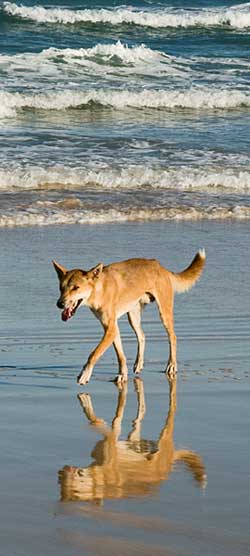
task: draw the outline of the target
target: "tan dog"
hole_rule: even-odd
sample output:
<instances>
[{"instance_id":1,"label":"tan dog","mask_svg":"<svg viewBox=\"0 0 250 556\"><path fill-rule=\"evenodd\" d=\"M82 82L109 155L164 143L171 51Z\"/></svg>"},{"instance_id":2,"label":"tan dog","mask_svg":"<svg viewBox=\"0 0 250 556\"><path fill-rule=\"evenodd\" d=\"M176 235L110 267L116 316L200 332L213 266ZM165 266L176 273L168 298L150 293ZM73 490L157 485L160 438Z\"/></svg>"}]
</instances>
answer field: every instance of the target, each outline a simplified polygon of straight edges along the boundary
<instances>
[{"instance_id":1,"label":"tan dog","mask_svg":"<svg viewBox=\"0 0 250 556\"><path fill-rule=\"evenodd\" d=\"M133 427L126 441L120 438L124 411L126 406L127 390L126 382L119 391L117 408L111 427L95 415L90 395L83 393L78 396L82 408L89 422L102 434L103 438L98 441L91 454L94 461L87 467L64 466L59 472L59 481L61 488L61 500L66 501L79 500L100 503L108 499L114 499L150 495L164 481L168 479L176 463L182 462L201 487L206 488L206 470L200 455L187 449L176 449L174 443L174 420L176 408L176 378L169 380L169 410L163 427L156 441L141 439L141 426L146 410L143 383L138 377L135 381L135 388L137 395L137 415L133 422Z\"/></svg>"},{"instance_id":2,"label":"tan dog","mask_svg":"<svg viewBox=\"0 0 250 556\"><path fill-rule=\"evenodd\" d=\"M57 302L58 308L63 309L62 318L65 322L72 317L81 305L87 305L99 320L104 328L104 334L101 341L90 355L78 378L79 384L86 384L90 379L95 364L113 342L119 365L119 373L117 380L120 384L127 380L128 371L125 356L123 350L117 320L127 312L129 322L137 337L138 343L138 350L134 368L134 373L139 373L143 369L144 357L145 338L141 326L141 312L145 304L156 300L158 306L161 319L169 337L169 358L166 371L172 377L177 370L176 351L176 337L174 331L173 308L174 292L183 292L191 288L201 275L205 262L205 250L199 250L189 267L181 273L174 273L166 269L155 259L132 259L104 266L100 264L88 271L78 269L68 270L54 261L53 263L59 279L61 295Z\"/></svg>"}]
</instances>

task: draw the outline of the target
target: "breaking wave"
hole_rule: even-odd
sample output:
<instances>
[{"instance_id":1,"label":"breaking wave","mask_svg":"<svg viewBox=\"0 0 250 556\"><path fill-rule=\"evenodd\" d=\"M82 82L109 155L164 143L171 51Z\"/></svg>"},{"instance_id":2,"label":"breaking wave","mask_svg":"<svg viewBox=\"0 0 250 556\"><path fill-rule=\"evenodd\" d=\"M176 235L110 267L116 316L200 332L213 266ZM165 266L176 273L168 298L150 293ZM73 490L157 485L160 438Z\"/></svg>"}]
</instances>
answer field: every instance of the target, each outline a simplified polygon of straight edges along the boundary
<instances>
[{"instance_id":1,"label":"breaking wave","mask_svg":"<svg viewBox=\"0 0 250 556\"><path fill-rule=\"evenodd\" d=\"M94 46L89 48L59 48L51 47L38 52L27 52L15 54L0 54L0 70L4 72L6 77L16 71L19 82L23 76L31 80L46 76L52 80L63 75L67 76L67 68L75 74L79 73L81 77L83 69L92 74L101 74L103 78L107 73L111 73L113 77L118 74L125 75L133 74L137 75L151 75L155 77L167 76L187 79L187 77L194 79L197 73L199 79L205 77L208 70L211 80L211 71L216 82L218 75L218 64L221 69L220 81L229 79L232 86L232 76L241 74L249 71L250 63L249 58L216 57L216 59L202 56L195 56L188 58L170 55L162 51L152 49L142 44L135 46L130 46L118 40L115 44L98 43Z\"/></svg>"},{"instance_id":2,"label":"breaking wave","mask_svg":"<svg viewBox=\"0 0 250 556\"><path fill-rule=\"evenodd\" d=\"M64 49L50 48L42 52L43 57L58 57L68 59L76 60L80 61L82 58L93 59L93 57L104 58L109 62L112 61L113 56L117 59L126 64L134 64L138 62L153 63L159 60L165 62L172 61L173 57L169 56L163 52L160 52L147 47L143 44L136 46L129 46L118 41L113 44L98 44L91 48L81 48L77 49L67 48Z\"/></svg>"},{"instance_id":3,"label":"breaking wave","mask_svg":"<svg viewBox=\"0 0 250 556\"><path fill-rule=\"evenodd\" d=\"M74 24L81 23L104 24L116 25L127 24L155 28L178 28L222 26L229 26L238 29L244 29L250 27L250 5L249 3L231 7L217 8L206 9L206 8L188 10L167 8L162 10L136 10L132 8L102 9L92 9L74 10L59 8L45 8L39 5L31 7L20 5L10 2L4 2L4 8L5 12L12 16L35 21L39 23L45 23Z\"/></svg>"},{"instance_id":4,"label":"breaking wave","mask_svg":"<svg viewBox=\"0 0 250 556\"><path fill-rule=\"evenodd\" d=\"M117 110L124 110L128 108L142 109L145 108L163 110L174 110L179 109L198 110L217 109L230 110L250 106L250 92L245 92L237 89L233 90L227 89L222 90L214 88L194 88L187 90L167 90L145 89L138 91L113 89L106 90L106 89L74 90L67 89L56 91L49 91L45 93L32 93L28 94L22 93L0 92L0 118L8 118L17 116L17 110L43 110L47 111L56 110L78 109L91 106L96 105Z\"/></svg>"},{"instance_id":5,"label":"breaking wave","mask_svg":"<svg viewBox=\"0 0 250 556\"><path fill-rule=\"evenodd\" d=\"M107 167L91 169L85 167L76 169L63 166L57 166L45 168L41 167L33 167L0 169L0 191L29 191L42 189L75 190L91 189L112 190L135 190L146 188L153 190L160 189L176 189L180 191L204 191L212 193L222 189L225 191L244 194L250 193L250 172L245 169L239 169L205 166L193 168L185 166L164 169L134 165L120 168Z\"/></svg>"}]
</instances>

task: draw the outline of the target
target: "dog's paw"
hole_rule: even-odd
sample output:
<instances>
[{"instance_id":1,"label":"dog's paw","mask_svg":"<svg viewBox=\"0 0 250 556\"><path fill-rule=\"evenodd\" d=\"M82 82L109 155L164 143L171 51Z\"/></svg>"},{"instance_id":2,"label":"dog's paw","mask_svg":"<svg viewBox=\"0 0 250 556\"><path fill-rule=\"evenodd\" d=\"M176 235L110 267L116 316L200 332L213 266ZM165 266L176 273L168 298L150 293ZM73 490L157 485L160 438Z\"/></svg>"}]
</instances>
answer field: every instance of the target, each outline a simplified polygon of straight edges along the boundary
<instances>
[{"instance_id":1,"label":"dog's paw","mask_svg":"<svg viewBox=\"0 0 250 556\"><path fill-rule=\"evenodd\" d=\"M79 375L78 375L77 379L77 383L80 385L84 385L88 383L90 379L92 371L86 368L85 367Z\"/></svg>"}]
</instances>

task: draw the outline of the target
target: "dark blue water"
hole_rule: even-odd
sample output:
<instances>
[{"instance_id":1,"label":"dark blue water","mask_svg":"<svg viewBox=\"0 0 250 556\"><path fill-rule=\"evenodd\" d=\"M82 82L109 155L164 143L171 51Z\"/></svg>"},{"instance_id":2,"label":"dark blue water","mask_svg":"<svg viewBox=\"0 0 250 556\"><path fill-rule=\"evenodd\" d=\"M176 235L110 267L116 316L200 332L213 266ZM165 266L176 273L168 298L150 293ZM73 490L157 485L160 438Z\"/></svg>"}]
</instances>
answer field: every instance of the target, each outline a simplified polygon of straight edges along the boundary
<instances>
[{"instance_id":1,"label":"dark blue water","mask_svg":"<svg viewBox=\"0 0 250 556\"><path fill-rule=\"evenodd\" d=\"M229 2L134 2L121 5L117 2L81 2L75 0L67 3L59 1L53 3L29 1L24 3L0 2L0 226L155 219L250 218L249 132L250 114L250 3L236 4Z\"/></svg>"}]
</instances>

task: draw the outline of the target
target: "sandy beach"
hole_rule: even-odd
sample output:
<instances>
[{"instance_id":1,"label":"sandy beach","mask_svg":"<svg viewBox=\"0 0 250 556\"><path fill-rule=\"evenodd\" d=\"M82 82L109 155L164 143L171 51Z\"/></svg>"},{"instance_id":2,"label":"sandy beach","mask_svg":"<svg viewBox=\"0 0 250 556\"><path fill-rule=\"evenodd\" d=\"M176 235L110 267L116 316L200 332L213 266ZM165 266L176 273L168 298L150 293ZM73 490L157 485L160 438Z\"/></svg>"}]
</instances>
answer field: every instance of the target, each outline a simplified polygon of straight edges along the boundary
<instances>
[{"instance_id":1,"label":"sandy beach","mask_svg":"<svg viewBox=\"0 0 250 556\"><path fill-rule=\"evenodd\" d=\"M159 223L60 227L1 230L1 305L2 311L0 339L1 359L0 417L1 439L1 556L85 555L194 555L245 556L249 551L249 444L248 440L249 406L249 303L248 280L250 263L247 255L250 231L247 223L203 222L195 223ZM113 349L109 349L96 367L90 383L85 387L76 386L76 376L101 333L100 325L87 309L83 309L68 323L63 323L55 305L58 295L58 283L50 259L55 258L66 266L88 268L101 261L105 263L134 256L155 256L170 269L178 271L186 267L199 247L206 247L207 265L201 281L188 293L176 296L175 317L178 342L178 377L176 389L168 383L164 371L168 353L168 343L154 306L145 310L143 325L146 335L146 362L141 381L134 383L131 369L137 345L125 319L121 319L121 331L131 372L126 392L120 393L111 380L116 374L116 360ZM96 425L90 424L92 412L99 418Z\"/></svg>"}]
</instances>

